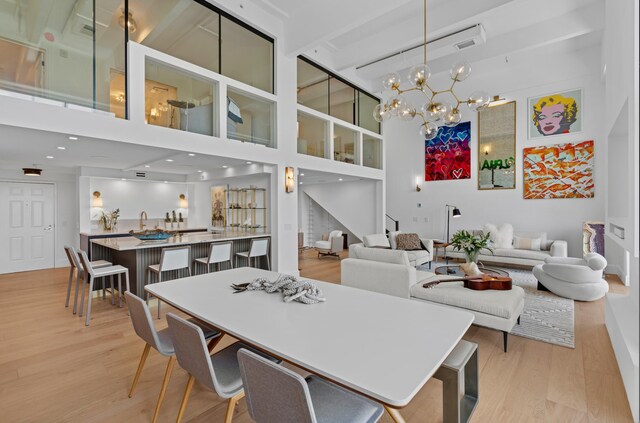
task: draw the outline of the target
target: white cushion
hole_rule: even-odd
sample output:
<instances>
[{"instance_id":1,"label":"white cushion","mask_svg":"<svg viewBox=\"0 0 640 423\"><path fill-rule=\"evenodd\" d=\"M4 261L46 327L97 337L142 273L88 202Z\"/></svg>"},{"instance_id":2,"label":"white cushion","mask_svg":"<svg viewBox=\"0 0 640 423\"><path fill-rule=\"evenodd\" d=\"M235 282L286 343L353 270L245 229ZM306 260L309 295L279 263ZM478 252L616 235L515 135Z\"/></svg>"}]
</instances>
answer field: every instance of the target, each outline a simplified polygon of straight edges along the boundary
<instances>
[{"instance_id":1,"label":"white cushion","mask_svg":"<svg viewBox=\"0 0 640 423\"><path fill-rule=\"evenodd\" d=\"M331 240L333 238L341 237L342 235L342 231L338 230L333 230L329 235L329 240Z\"/></svg>"},{"instance_id":2,"label":"white cushion","mask_svg":"<svg viewBox=\"0 0 640 423\"><path fill-rule=\"evenodd\" d=\"M517 236L514 236L513 241L513 248L518 249L530 250L539 251L541 250L541 238L529 238Z\"/></svg>"},{"instance_id":3,"label":"white cushion","mask_svg":"<svg viewBox=\"0 0 640 423\"><path fill-rule=\"evenodd\" d=\"M385 234L374 234L370 235L364 235L363 240L364 246L369 248L374 247L390 248L391 246L389 240Z\"/></svg>"},{"instance_id":4,"label":"white cushion","mask_svg":"<svg viewBox=\"0 0 640 423\"><path fill-rule=\"evenodd\" d=\"M601 255L597 253L588 253L584 255L584 259L589 267L593 270L603 270L607 265L607 260Z\"/></svg>"},{"instance_id":5,"label":"white cushion","mask_svg":"<svg viewBox=\"0 0 640 423\"><path fill-rule=\"evenodd\" d=\"M389 240L391 248L392 249L397 249L397 235L403 232L401 231L393 231L389 232Z\"/></svg>"},{"instance_id":6,"label":"white cushion","mask_svg":"<svg viewBox=\"0 0 640 423\"><path fill-rule=\"evenodd\" d=\"M322 241L316 241L315 246L315 248L321 249L325 249L330 250L331 248L331 242L329 241L324 241L320 240Z\"/></svg>"},{"instance_id":7,"label":"white cushion","mask_svg":"<svg viewBox=\"0 0 640 423\"><path fill-rule=\"evenodd\" d=\"M500 257L508 257L528 259L537 260L543 261L549 257L550 257L550 253L547 251L538 251L528 250L509 248L500 249L496 248L494 251L493 256Z\"/></svg>"},{"instance_id":8,"label":"white cushion","mask_svg":"<svg viewBox=\"0 0 640 423\"><path fill-rule=\"evenodd\" d=\"M485 234L490 233L490 239L494 244L495 248L512 248L513 234L513 226L510 224L503 224L499 226L499 227L493 224L486 224L483 230Z\"/></svg>"},{"instance_id":9,"label":"white cushion","mask_svg":"<svg viewBox=\"0 0 640 423\"><path fill-rule=\"evenodd\" d=\"M359 259L396 264L400 264L410 266L410 262L406 251L398 250L382 249L359 247L355 247L355 250Z\"/></svg>"},{"instance_id":10,"label":"white cushion","mask_svg":"<svg viewBox=\"0 0 640 423\"><path fill-rule=\"evenodd\" d=\"M541 242L541 249L544 250L548 250L550 246L550 241L548 240L547 233L545 232L514 232L514 235L517 236L524 238L529 238L533 239L536 238L540 238Z\"/></svg>"},{"instance_id":11,"label":"white cushion","mask_svg":"<svg viewBox=\"0 0 640 423\"><path fill-rule=\"evenodd\" d=\"M430 261L431 257L431 255L428 251L424 250L414 250L410 251L406 251L410 263L422 264L428 261Z\"/></svg>"},{"instance_id":12,"label":"white cushion","mask_svg":"<svg viewBox=\"0 0 640 423\"><path fill-rule=\"evenodd\" d=\"M420 299L474 311L491 315L506 319L510 319L514 314L518 313L519 306L524 297L524 290L520 287L513 285L512 290L504 291L491 290L479 291L475 291L470 289L464 288L462 282L458 282L442 283L433 288L426 289L422 287L423 283L415 284L411 289L411 296ZM446 279L446 276L437 276L431 279L436 280Z\"/></svg>"}]
</instances>

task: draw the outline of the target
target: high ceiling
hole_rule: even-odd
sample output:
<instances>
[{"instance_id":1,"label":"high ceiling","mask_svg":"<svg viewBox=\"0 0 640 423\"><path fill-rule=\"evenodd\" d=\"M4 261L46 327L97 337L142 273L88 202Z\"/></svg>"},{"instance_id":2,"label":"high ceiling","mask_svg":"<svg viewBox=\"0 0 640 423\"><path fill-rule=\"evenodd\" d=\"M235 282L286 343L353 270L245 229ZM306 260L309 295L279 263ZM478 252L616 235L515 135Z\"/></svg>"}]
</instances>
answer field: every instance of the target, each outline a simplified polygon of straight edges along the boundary
<instances>
[{"instance_id":1,"label":"high ceiling","mask_svg":"<svg viewBox=\"0 0 640 423\"><path fill-rule=\"evenodd\" d=\"M285 29L285 53L291 55L306 54L313 58L318 50L326 65L338 71L357 70L356 75L369 82L390 71L407 68L422 61L422 49L416 49L374 65L362 66L420 44L423 38L423 2L419 0L325 0L321 3L295 0L252 0L261 8L282 21ZM604 22L604 0L539 0L535 2L520 0L427 0L427 40L432 41L480 23L486 32L486 43L458 52L453 47L447 51L428 51L429 64L434 72L446 71L454 61L467 60L471 62L535 48L547 48L552 45L572 42L585 37L591 44L599 43Z\"/></svg>"}]
</instances>

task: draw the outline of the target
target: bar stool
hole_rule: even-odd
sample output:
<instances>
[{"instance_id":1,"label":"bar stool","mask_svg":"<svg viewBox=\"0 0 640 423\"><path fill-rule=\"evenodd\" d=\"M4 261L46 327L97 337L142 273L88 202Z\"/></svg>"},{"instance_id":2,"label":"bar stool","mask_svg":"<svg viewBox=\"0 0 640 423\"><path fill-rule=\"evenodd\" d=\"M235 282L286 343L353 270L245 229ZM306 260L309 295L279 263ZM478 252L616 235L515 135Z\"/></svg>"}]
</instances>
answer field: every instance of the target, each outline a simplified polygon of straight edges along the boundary
<instances>
[{"instance_id":1,"label":"bar stool","mask_svg":"<svg viewBox=\"0 0 640 423\"><path fill-rule=\"evenodd\" d=\"M145 302L137 296L129 292L125 292L126 302L129 310L132 323L136 334L146 343L128 395L129 399L132 397L151 347L162 355L169 358L153 417L152 423L156 422L175 363L175 351L172 339L168 327L156 332L149 309ZM193 319L189 319L190 322L196 324L202 329L205 339L209 340L208 347L210 353L222 337L221 333L205 326Z\"/></svg>"},{"instance_id":2,"label":"bar stool","mask_svg":"<svg viewBox=\"0 0 640 423\"><path fill-rule=\"evenodd\" d=\"M78 293L80 283L80 279L84 279L84 274L76 250L71 246L63 246L71 267L70 269L67 294L66 298L65 307L69 307L70 296L74 273L76 274L76 285L74 299L73 314L76 314ZM99 260L95 261L91 261L90 264L93 268L97 268L111 266L111 262L103 260Z\"/></svg>"},{"instance_id":3,"label":"bar stool","mask_svg":"<svg viewBox=\"0 0 640 423\"><path fill-rule=\"evenodd\" d=\"M114 297L113 276L117 274L118 278L119 307L122 307L122 296L121 275L125 274L126 291L130 291L128 269L119 265L98 268L96 269L92 268L88 259L86 252L81 250L79 253L80 262L86 275L89 275L89 290L87 306L86 320L85 324L87 327L90 323L90 318L92 299L93 286L95 278L104 278L109 276L111 280L112 298L112 304L115 304ZM82 292L79 317L82 317L84 302L85 289L83 288Z\"/></svg>"},{"instance_id":4,"label":"bar stool","mask_svg":"<svg viewBox=\"0 0 640 423\"><path fill-rule=\"evenodd\" d=\"M237 252L235 257L236 263L236 267L238 267L238 258L241 257L247 259L248 266L251 267L251 259L253 258L257 268L258 267L257 263L257 259L265 255L267 263L267 269L270 270L269 251L269 238L262 238L260 239L251 239L249 251L241 252Z\"/></svg>"},{"instance_id":5,"label":"bar stool","mask_svg":"<svg viewBox=\"0 0 640 423\"><path fill-rule=\"evenodd\" d=\"M233 268L232 255L232 250L233 242L218 243L211 243L208 257L199 258L194 260L194 273L198 274L197 269L199 263L206 267L206 273L211 272L211 265L217 264L218 272L221 268L221 263L228 262L231 268Z\"/></svg>"},{"instance_id":6,"label":"bar stool","mask_svg":"<svg viewBox=\"0 0 640 423\"><path fill-rule=\"evenodd\" d=\"M149 265L147 269L147 284L151 283L151 274L153 273L157 274L157 282L163 282L163 272L176 271L187 269L188 276L191 276L191 271L189 258L190 256L190 246L185 247L165 248L162 251L161 259L159 264ZM158 319L160 319L160 311L161 303L158 297ZM147 292L147 305L148 303L149 295Z\"/></svg>"}]
</instances>

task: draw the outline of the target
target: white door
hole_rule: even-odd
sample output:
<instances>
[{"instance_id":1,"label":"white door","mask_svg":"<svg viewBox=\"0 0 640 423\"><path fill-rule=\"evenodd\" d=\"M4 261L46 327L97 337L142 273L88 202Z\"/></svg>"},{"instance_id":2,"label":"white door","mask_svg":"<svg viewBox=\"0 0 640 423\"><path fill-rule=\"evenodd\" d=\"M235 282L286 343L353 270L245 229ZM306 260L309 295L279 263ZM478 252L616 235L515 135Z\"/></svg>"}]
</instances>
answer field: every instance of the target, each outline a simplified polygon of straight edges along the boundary
<instances>
[{"instance_id":1,"label":"white door","mask_svg":"<svg viewBox=\"0 0 640 423\"><path fill-rule=\"evenodd\" d=\"M0 182L0 274L49 268L54 268L55 237L54 222L54 184Z\"/></svg>"}]
</instances>

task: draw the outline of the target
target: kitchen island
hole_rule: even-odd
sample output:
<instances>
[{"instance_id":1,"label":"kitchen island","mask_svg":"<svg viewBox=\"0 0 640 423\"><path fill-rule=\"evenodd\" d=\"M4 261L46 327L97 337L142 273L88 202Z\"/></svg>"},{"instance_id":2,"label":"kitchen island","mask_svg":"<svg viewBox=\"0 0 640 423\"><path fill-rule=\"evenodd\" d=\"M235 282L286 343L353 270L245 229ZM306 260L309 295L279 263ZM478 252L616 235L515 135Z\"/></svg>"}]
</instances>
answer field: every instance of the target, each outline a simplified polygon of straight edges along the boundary
<instances>
[{"instance_id":1,"label":"kitchen island","mask_svg":"<svg viewBox=\"0 0 640 423\"><path fill-rule=\"evenodd\" d=\"M210 243L233 241L232 259L236 252L248 251L252 239L261 238L270 238L270 234L262 231L238 231L228 230L220 233L197 233L177 235L166 240L158 241L142 241L132 236L112 238L99 238L91 240L91 250L92 260L107 260L111 262L128 268L130 277L130 288L133 293L140 296L144 294L144 287L147 283L146 276L148 265L159 264L163 249L182 246L190 246L190 266L193 270L193 259L209 256ZM177 271L164 273L163 279L167 280L187 275ZM260 261L260 267L266 268L266 260L263 256Z\"/></svg>"}]
</instances>

